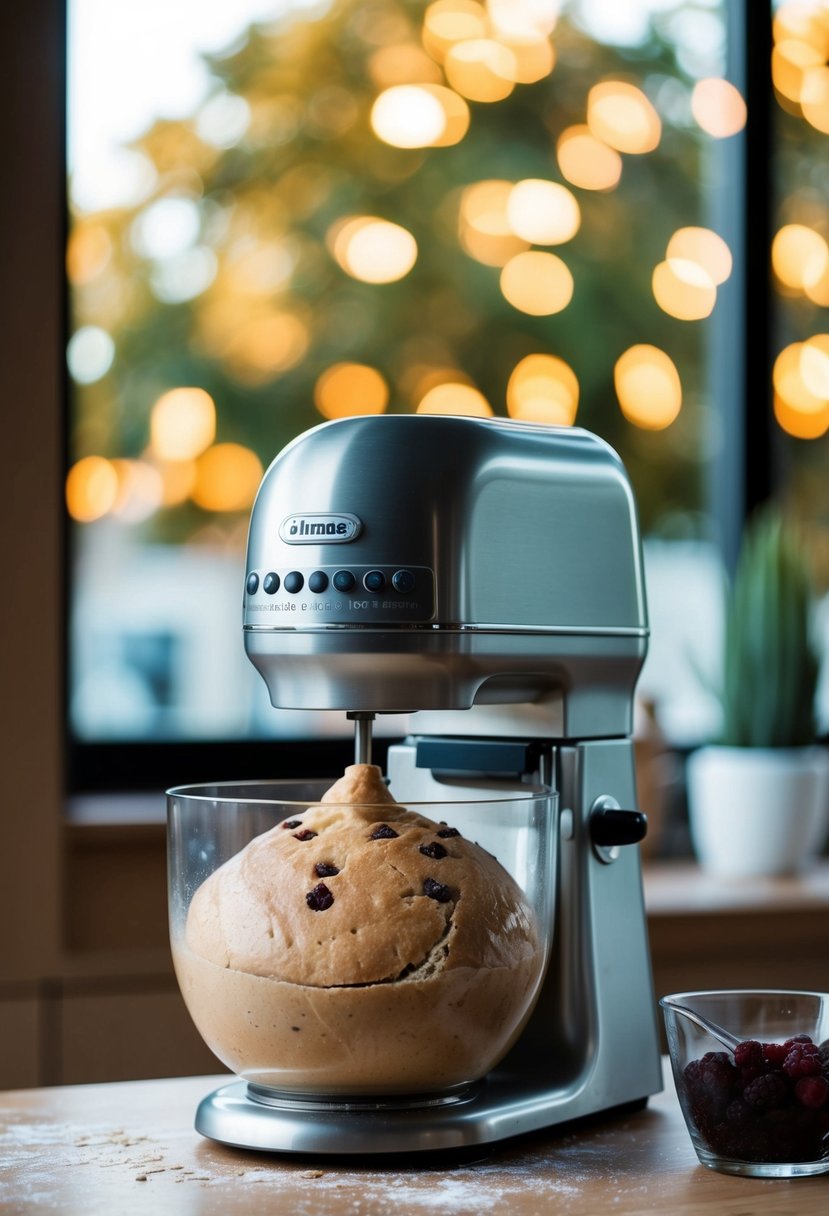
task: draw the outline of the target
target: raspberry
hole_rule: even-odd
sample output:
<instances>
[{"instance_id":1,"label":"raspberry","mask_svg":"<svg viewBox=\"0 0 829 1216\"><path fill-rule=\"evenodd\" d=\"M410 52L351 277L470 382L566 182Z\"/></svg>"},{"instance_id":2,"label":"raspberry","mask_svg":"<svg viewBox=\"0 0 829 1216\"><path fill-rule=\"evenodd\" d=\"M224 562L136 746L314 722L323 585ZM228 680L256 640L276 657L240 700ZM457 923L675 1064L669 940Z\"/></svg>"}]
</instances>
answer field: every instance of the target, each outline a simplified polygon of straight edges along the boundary
<instances>
[{"instance_id":1,"label":"raspberry","mask_svg":"<svg viewBox=\"0 0 829 1216\"><path fill-rule=\"evenodd\" d=\"M783 1062L783 1069L791 1078L810 1076L821 1072L822 1066L822 1061L819 1048L810 1040L808 1042L802 1041L795 1041Z\"/></svg>"},{"instance_id":2,"label":"raspberry","mask_svg":"<svg viewBox=\"0 0 829 1216\"><path fill-rule=\"evenodd\" d=\"M701 1082L707 1090L716 1093L724 1093L732 1088L736 1080L736 1071L730 1061L728 1053L724 1052L708 1052L700 1059L701 1071Z\"/></svg>"},{"instance_id":3,"label":"raspberry","mask_svg":"<svg viewBox=\"0 0 829 1216\"><path fill-rule=\"evenodd\" d=\"M811 1109L817 1109L824 1106L829 1096L829 1080L822 1076L803 1076L795 1083L795 1094L801 1105Z\"/></svg>"},{"instance_id":4,"label":"raspberry","mask_svg":"<svg viewBox=\"0 0 829 1216\"><path fill-rule=\"evenodd\" d=\"M301 831L293 834L295 839L302 842L306 842L316 837L317 833L309 829L304 829Z\"/></svg>"},{"instance_id":5,"label":"raspberry","mask_svg":"<svg viewBox=\"0 0 829 1216\"><path fill-rule=\"evenodd\" d=\"M764 1059L773 1066L781 1066L786 1057L791 1046L790 1042L782 1044L772 1043L767 1043L763 1044Z\"/></svg>"},{"instance_id":6,"label":"raspberry","mask_svg":"<svg viewBox=\"0 0 829 1216\"><path fill-rule=\"evenodd\" d=\"M321 878L335 876L339 873L339 868L334 864L327 862L317 862L314 867L314 872L317 877Z\"/></svg>"},{"instance_id":7,"label":"raspberry","mask_svg":"<svg viewBox=\"0 0 829 1216\"><path fill-rule=\"evenodd\" d=\"M759 1110L766 1110L782 1105L788 1095L788 1088L784 1074L777 1071L773 1071L757 1078L748 1085L743 1093L743 1099L749 1105Z\"/></svg>"},{"instance_id":8,"label":"raspberry","mask_svg":"<svg viewBox=\"0 0 829 1216\"><path fill-rule=\"evenodd\" d=\"M752 1040L747 1040L738 1044L734 1050L734 1056L735 1064L740 1068L751 1067L755 1067L763 1064L763 1047L760 1042Z\"/></svg>"},{"instance_id":9,"label":"raspberry","mask_svg":"<svg viewBox=\"0 0 829 1216\"><path fill-rule=\"evenodd\" d=\"M281 825L283 829L292 829L300 826L302 820L296 819L290 820L283 821L282 825Z\"/></svg>"}]
</instances>

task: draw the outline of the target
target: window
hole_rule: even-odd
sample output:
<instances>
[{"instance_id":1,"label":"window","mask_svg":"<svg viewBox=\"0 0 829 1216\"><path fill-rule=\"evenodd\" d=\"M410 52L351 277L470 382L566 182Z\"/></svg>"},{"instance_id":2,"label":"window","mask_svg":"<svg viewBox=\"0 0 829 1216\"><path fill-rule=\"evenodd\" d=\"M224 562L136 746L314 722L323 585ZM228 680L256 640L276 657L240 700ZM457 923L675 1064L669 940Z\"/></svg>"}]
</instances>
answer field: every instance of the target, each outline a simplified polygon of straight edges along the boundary
<instances>
[{"instance_id":1,"label":"window","mask_svg":"<svg viewBox=\"0 0 829 1216\"><path fill-rule=\"evenodd\" d=\"M758 6L670 0L488 0L362 0L108 5L105 0L69 0L70 419L67 494L71 523L69 718L78 753L99 745L343 736L344 716L276 712L242 650L239 615L247 514L264 467L294 434L339 413L430 410L508 415L592 429L618 449L635 484L644 537L654 643L642 683L677 743L696 743L716 724L695 668L715 662L723 551L738 533L743 506L742 317L747 273L743 196L746 132L743 13L756 22ZM779 210L823 240L815 141L825 139L823 75L817 74L812 128L805 102L780 133L776 181L801 175L809 205L780 200ZM790 495L823 510L825 446L777 436ZM779 280L801 330L827 304ZM817 340L807 350L823 408L826 350ZM824 5L815 4L814 39L826 28Z\"/></svg>"}]
</instances>

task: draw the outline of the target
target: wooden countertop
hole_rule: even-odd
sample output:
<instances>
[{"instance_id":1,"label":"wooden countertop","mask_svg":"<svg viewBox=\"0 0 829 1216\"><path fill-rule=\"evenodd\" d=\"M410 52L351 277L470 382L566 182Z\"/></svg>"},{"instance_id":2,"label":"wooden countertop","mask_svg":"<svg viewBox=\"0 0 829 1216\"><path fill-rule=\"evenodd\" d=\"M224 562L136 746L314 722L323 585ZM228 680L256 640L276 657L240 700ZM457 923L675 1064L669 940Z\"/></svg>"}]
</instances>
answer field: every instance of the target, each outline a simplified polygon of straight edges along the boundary
<instances>
[{"instance_id":1,"label":"wooden countertop","mask_svg":"<svg viewBox=\"0 0 829 1216\"><path fill-rule=\"evenodd\" d=\"M509 1144L482 1149L461 1162L418 1158L415 1164L363 1159L333 1164L329 1159L294 1159L229 1149L204 1139L193 1130L193 1115L199 1099L228 1078L215 1076L0 1092L0 1211L11 1213L43 1211L132 1214L278 1213L293 1216L420 1216L483 1216L543 1216L552 1211L588 1216L605 1211L634 1216L650 1211L678 1216L789 1216L823 1216L829 1208L829 1175L792 1181L737 1178L716 1173L698 1165L681 1117L671 1079L645 1110L625 1117L601 1119L577 1131L537 1133Z\"/></svg>"}]
</instances>

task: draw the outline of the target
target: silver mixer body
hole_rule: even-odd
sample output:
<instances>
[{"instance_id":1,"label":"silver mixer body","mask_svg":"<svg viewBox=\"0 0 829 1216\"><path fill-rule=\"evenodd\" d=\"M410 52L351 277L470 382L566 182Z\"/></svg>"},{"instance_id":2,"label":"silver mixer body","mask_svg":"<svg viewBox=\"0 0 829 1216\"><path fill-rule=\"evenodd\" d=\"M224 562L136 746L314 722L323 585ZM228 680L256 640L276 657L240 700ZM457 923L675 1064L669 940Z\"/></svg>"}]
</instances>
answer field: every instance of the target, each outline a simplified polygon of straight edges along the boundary
<instances>
[{"instance_id":1,"label":"silver mixer body","mask_svg":"<svg viewBox=\"0 0 829 1216\"><path fill-rule=\"evenodd\" d=\"M199 1111L200 1131L231 1143L306 1152L398 1152L484 1143L640 1102L661 1088L660 1055L638 852L643 820L637 811L631 734L633 695L647 648L648 627L640 541L634 499L624 468L609 445L584 430L455 417L381 416L328 422L299 437L276 458L265 475L251 517L244 603L244 643L278 707L412 714L410 736L389 750L388 773L398 802L465 799L494 784L509 791L541 783L556 789L559 818L553 944L541 994L529 1023L503 1063L464 1102L343 1108L332 1102L312 1110L260 1108L229 1091Z\"/></svg>"}]
</instances>

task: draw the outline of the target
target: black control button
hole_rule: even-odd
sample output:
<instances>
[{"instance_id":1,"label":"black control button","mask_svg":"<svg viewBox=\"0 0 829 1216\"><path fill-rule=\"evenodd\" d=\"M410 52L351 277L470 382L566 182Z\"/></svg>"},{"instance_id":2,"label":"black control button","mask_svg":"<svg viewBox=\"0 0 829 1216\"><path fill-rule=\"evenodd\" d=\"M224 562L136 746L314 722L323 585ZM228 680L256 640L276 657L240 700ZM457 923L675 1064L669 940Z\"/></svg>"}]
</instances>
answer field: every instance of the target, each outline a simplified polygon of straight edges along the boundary
<instances>
[{"instance_id":1,"label":"black control button","mask_svg":"<svg viewBox=\"0 0 829 1216\"><path fill-rule=\"evenodd\" d=\"M355 577L351 571L345 570L338 570L334 575L332 580L334 588L338 591L344 593L353 589L355 585Z\"/></svg>"},{"instance_id":2,"label":"black control button","mask_svg":"<svg viewBox=\"0 0 829 1216\"><path fill-rule=\"evenodd\" d=\"M280 586L280 579L278 574L274 572L268 572L263 579L263 589L267 595L271 595L277 592Z\"/></svg>"},{"instance_id":3,"label":"black control button","mask_svg":"<svg viewBox=\"0 0 829 1216\"><path fill-rule=\"evenodd\" d=\"M250 573L247 578L246 585L247 594L253 595L257 592L259 585L259 576L255 573Z\"/></svg>"},{"instance_id":4,"label":"black control button","mask_svg":"<svg viewBox=\"0 0 829 1216\"><path fill-rule=\"evenodd\" d=\"M285 575L283 582L285 591L292 595L300 592L304 585L304 579L302 574L297 571L291 571Z\"/></svg>"},{"instance_id":5,"label":"black control button","mask_svg":"<svg viewBox=\"0 0 829 1216\"><path fill-rule=\"evenodd\" d=\"M328 587L329 580L327 574L322 571L318 570L312 573L309 577L308 584L309 588L313 593L318 594L325 592Z\"/></svg>"},{"instance_id":6,"label":"black control button","mask_svg":"<svg viewBox=\"0 0 829 1216\"><path fill-rule=\"evenodd\" d=\"M383 572L378 570L370 570L363 576L363 584L366 590L373 593L379 593L386 587L386 578Z\"/></svg>"},{"instance_id":7,"label":"black control button","mask_svg":"<svg viewBox=\"0 0 829 1216\"><path fill-rule=\"evenodd\" d=\"M415 576L411 571L403 569L395 572L392 578L392 585L397 592L403 594L409 594L414 590L415 584Z\"/></svg>"}]
</instances>

